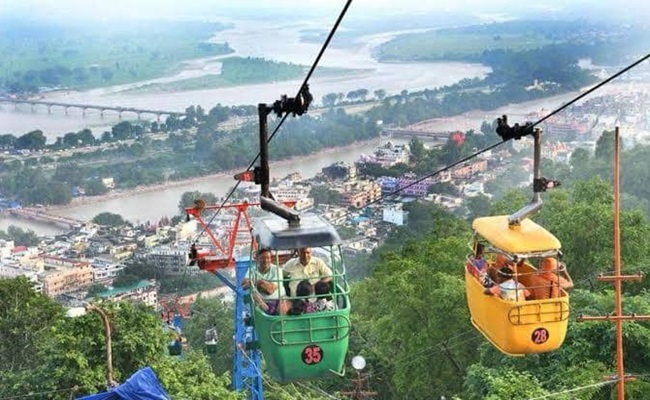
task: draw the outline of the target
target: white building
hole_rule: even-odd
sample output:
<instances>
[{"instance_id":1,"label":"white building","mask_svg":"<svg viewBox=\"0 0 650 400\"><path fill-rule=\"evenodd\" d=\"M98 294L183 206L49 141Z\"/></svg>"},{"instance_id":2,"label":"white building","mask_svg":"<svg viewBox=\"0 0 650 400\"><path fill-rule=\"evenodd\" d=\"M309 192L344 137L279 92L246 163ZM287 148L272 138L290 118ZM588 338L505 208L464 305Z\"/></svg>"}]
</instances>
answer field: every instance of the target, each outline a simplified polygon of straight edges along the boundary
<instances>
[{"instance_id":1,"label":"white building","mask_svg":"<svg viewBox=\"0 0 650 400\"><path fill-rule=\"evenodd\" d=\"M402 203L397 203L399 204L394 204L383 208L383 214L382 219L384 222L388 222L396 225L401 226L405 224L408 216L408 212L404 211L402 208Z\"/></svg>"},{"instance_id":2,"label":"white building","mask_svg":"<svg viewBox=\"0 0 650 400\"><path fill-rule=\"evenodd\" d=\"M13 241L10 241L0 240L0 260L6 259L11 257L13 249L14 249L15 245Z\"/></svg>"},{"instance_id":3,"label":"white building","mask_svg":"<svg viewBox=\"0 0 650 400\"><path fill-rule=\"evenodd\" d=\"M146 263L160 269L164 275L181 275L185 273L189 263L189 248L185 248L166 246L156 246L147 253L144 258Z\"/></svg>"},{"instance_id":4,"label":"white building","mask_svg":"<svg viewBox=\"0 0 650 400\"><path fill-rule=\"evenodd\" d=\"M115 301L128 300L132 302L141 302L150 306L156 307L158 303L158 295L155 282L143 280L125 287L121 287L115 288L111 287L107 290L96 295L98 297L104 300L111 301Z\"/></svg>"},{"instance_id":5,"label":"white building","mask_svg":"<svg viewBox=\"0 0 650 400\"><path fill-rule=\"evenodd\" d=\"M39 293L43 293L43 284L38 280L38 276L36 272L23 269L12 265L0 264L0 279L12 279L20 276L24 276L30 280L34 285L34 290Z\"/></svg>"},{"instance_id":6,"label":"white building","mask_svg":"<svg viewBox=\"0 0 650 400\"><path fill-rule=\"evenodd\" d=\"M97 258L92 261L91 265L93 268L93 281L97 282L104 280L113 279L118 276L121 271L125 268L125 265L117 262L103 259Z\"/></svg>"}]
</instances>

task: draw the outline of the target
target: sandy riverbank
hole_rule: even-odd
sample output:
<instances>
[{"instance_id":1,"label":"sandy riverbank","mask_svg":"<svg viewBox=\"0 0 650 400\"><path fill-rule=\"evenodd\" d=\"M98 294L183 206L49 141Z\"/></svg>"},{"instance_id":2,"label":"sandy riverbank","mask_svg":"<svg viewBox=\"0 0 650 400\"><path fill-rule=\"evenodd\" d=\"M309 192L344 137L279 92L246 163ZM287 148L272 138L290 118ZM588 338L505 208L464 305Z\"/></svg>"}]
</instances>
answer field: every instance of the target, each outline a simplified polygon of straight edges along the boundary
<instances>
[{"instance_id":1,"label":"sandy riverbank","mask_svg":"<svg viewBox=\"0 0 650 400\"><path fill-rule=\"evenodd\" d=\"M70 210L83 205L97 204L120 198L126 198L147 192L154 192L176 187L185 186L192 183L197 184L224 177L233 179L233 185L235 184L234 175L244 170L243 166L242 169L226 171L218 173L175 181L170 181L163 183L141 186L131 189L121 189L113 190L104 195L98 196L85 196L73 198L72 202L66 205L50 206L46 208L49 211L61 211ZM376 138L365 141L359 141L346 146L335 148L329 148L309 155L292 157L286 159L270 162L271 171L276 167L285 167L300 163L307 163L323 155L347 149L352 150L361 145L379 143L380 138Z\"/></svg>"}]
</instances>

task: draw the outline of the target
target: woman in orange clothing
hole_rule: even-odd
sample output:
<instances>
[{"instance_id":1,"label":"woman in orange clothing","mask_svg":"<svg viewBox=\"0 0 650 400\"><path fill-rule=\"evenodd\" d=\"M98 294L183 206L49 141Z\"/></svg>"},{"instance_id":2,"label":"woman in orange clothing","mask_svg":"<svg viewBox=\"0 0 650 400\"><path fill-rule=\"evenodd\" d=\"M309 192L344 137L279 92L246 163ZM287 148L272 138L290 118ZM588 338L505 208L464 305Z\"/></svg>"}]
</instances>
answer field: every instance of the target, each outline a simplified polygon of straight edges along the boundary
<instances>
[{"instance_id":1,"label":"woman in orange clothing","mask_svg":"<svg viewBox=\"0 0 650 400\"><path fill-rule=\"evenodd\" d=\"M573 288L574 285L572 279L569 275L564 264L561 264L562 268L558 269L558 263L556 259L552 257L548 257L543 259L540 265L539 272L531 277L532 285L528 287L532 293L532 299L539 300L560 297L560 288L567 290Z\"/></svg>"}]
</instances>

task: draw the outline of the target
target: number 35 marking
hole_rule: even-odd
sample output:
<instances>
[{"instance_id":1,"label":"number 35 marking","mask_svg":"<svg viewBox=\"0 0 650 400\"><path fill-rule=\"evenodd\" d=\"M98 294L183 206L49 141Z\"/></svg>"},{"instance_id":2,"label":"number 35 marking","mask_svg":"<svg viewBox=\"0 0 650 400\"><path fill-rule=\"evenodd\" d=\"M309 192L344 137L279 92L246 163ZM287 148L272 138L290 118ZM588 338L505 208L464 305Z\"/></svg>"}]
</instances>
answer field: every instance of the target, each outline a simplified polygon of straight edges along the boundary
<instances>
[{"instance_id":1,"label":"number 35 marking","mask_svg":"<svg viewBox=\"0 0 650 400\"><path fill-rule=\"evenodd\" d=\"M310 345L305 347L301 354L302 360L305 364L310 365L317 364L322 361L323 353L322 348L317 345Z\"/></svg>"},{"instance_id":2,"label":"number 35 marking","mask_svg":"<svg viewBox=\"0 0 650 400\"><path fill-rule=\"evenodd\" d=\"M536 328L532 333L532 334L531 338L533 343L538 344L542 344L546 342L549 338L549 333L547 329L543 328Z\"/></svg>"}]
</instances>

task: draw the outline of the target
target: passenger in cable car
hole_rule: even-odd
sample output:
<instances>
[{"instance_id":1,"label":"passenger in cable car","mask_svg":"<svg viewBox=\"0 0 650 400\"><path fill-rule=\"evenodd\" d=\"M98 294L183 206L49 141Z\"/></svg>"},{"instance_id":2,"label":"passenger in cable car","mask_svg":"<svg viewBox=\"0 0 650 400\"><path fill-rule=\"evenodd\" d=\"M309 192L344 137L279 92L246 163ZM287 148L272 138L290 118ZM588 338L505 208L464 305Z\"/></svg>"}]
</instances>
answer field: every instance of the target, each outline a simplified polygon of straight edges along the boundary
<instances>
[{"instance_id":1,"label":"passenger in cable car","mask_svg":"<svg viewBox=\"0 0 650 400\"><path fill-rule=\"evenodd\" d=\"M488 268L487 262L484 258L484 245L480 243L477 243L475 253L471 258L471 265L473 266L473 270L470 271L471 273L482 281L484 277L487 272L487 266Z\"/></svg>"},{"instance_id":2,"label":"passenger in cable car","mask_svg":"<svg viewBox=\"0 0 650 400\"><path fill-rule=\"evenodd\" d=\"M504 267L510 267L510 262L507 256L501 253L497 253L494 261L487 268L487 273L481 282L487 288L494 286L494 284L500 280L499 275L499 270Z\"/></svg>"},{"instance_id":3,"label":"passenger in cable car","mask_svg":"<svg viewBox=\"0 0 650 400\"><path fill-rule=\"evenodd\" d=\"M335 304L331 295L331 282L318 281L314 286L314 290L317 298L315 305L316 311L331 311L335 310Z\"/></svg>"},{"instance_id":4,"label":"passenger in cable car","mask_svg":"<svg viewBox=\"0 0 650 400\"><path fill-rule=\"evenodd\" d=\"M298 257L286 262L283 267L285 274L285 278L289 279L290 296L296 296L297 291L297 287L300 281L307 279L312 285L319 281L332 282L332 270L322 259L312 256L313 250L308 247L299 249Z\"/></svg>"},{"instance_id":5,"label":"passenger in cable car","mask_svg":"<svg viewBox=\"0 0 650 400\"><path fill-rule=\"evenodd\" d=\"M253 291L252 297L255 302L262 310L271 315L278 314L280 302L283 302L286 296L285 289L282 283L282 273L280 268L272 263L272 253L270 249L265 248L259 250L257 257L256 285L257 291ZM245 289L249 287L250 283L248 276L243 279L242 286Z\"/></svg>"},{"instance_id":6,"label":"passenger in cable car","mask_svg":"<svg viewBox=\"0 0 650 400\"><path fill-rule=\"evenodd\" d=\"M311 313L316 311L316 304L313 298L309 297L314 295L314 288L309 280L303 280L298 283L296 291L296 296L301 298L293 299L291 307L287 313L287 314L292 315L301 315L307 313Z\"/></svg>"},{"instance_id":7,"label":"passenger in cable car","mask_svg":"<svg viewBox=\"0 0 650 400\"><path fill-rule=\"evenodd\" d=\"M560 297L561 293L560 288L566 290L573 288L573 281L568 273L564 264L560 262L558 269L558 262L554 257L545 257L540 264L539 272L535 274L531 277L531 284L530 288L532 293L531 297L536 300L555 298Z\"/></svg>"},{"instance_id":8,"label":"passenger in cable car","mask_svg":"<svg viewBox=\"0 0 650 400\"><path fill-rule=\"evenodd\" d=\"M496 284L490 288L485 289L484 293L487 295L491 295L499 297L504 300L513 301L522 301L529 297L530 293L526 287L521 282L517 282L514 278L514 271L509 267L501 267L498 272Z\"/></svg>"},{"instance_id":9,"label":"passenger in cable car","mask_svg":"<svg viewBox=\"0 0 650 400\"><path fill-rule=\"evenodd\" d=\"M192 266L196 265L198 261L198 251L195 243L192 243L189 254L190 264L188 265Z\"/></svg>"}]
</instances>

